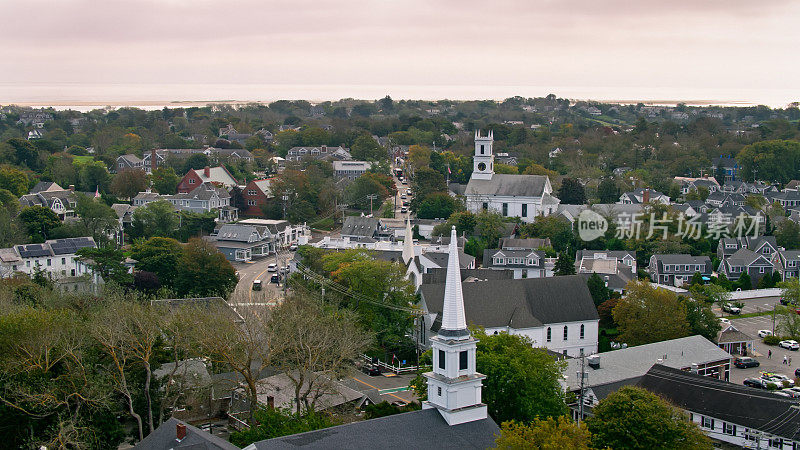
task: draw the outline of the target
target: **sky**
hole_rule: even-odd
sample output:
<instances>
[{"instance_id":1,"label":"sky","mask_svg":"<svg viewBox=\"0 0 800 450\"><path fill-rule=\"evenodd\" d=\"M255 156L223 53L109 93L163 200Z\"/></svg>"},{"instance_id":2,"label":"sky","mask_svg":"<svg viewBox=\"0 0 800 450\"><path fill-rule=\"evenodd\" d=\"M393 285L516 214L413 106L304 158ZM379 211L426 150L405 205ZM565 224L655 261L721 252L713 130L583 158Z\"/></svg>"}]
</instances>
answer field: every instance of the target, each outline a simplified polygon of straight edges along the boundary
<instances>
[{"instance_id":1,"label":"sky","mask_svg":"<svg viewBox=\"0 0 800 450\"><path fill-rule=\"evenodd\" d=\"M564 86L637 88L746 89L798 90L800 60L797 56L800 43L800 1L702 0L297 0L0 0L0 83L151 83L216 84L387 85Z\"/></svg>"}]
</instances>

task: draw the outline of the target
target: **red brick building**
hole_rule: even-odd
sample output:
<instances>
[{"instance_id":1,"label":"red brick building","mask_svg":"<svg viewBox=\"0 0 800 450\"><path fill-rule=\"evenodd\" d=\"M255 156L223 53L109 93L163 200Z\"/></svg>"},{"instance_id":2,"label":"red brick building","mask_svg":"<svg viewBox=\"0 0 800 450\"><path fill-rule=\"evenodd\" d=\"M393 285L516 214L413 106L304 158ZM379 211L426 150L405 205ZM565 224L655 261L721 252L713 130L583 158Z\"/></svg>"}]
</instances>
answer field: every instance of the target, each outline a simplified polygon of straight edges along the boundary
<instances>
[{"instance_id":1,"label":"red brick building","mask_svg":"<svg viewBox=\"0 0 800 450\"><path fill-rule=\"evenodd\" d=\"M201 170L196 170L192 169L186 174L178 185L177 190L178 193L189 193L205 182L216 184L229 188L238 184L235 178L223 166L211 168L207 166Z\"/></svg>"},{"instance_id":2,"label":"red brick building","mask_svg":"<svg viewBox=\"0 0 800 450\"><path fill-rule=\"evenodd\" d=\"M263 208L267 203L269 199L273 197L270 188L271 179L263 179L259 180L253 180L248 183L242 193L244 199L245 209L241 211L241 215L254 216L264 216Z\"/></svg>"}]
</instances>

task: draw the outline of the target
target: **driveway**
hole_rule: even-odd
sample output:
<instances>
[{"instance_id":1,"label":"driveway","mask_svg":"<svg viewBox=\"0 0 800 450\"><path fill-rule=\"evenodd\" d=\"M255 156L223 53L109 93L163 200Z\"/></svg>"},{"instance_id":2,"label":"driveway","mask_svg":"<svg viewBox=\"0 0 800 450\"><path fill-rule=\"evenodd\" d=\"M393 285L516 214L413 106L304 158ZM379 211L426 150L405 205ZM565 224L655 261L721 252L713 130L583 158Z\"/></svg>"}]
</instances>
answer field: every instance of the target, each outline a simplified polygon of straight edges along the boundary
<instances>
[{"instance_id":1,"label":"driveway","mask_svg":"<svg viewBox=\"0 0 800 450\"><path fill-rule=\"evenodd\" d=\"M794 370L800 367L800 352L792 351L775 346L766 346L758 336L758 330L772 330L773 323L771 315L731 320L732 324L740 331L751 336L755 339L753 346L754 353L750 355L760 362L760 367L741 369L732 367L730 381L740 385L746 377L758 377L762 371L777 372L794 379ZM792 361L788 366L783 364L783 356L791 357ZM772 350L772 358L767 358L769 350Z\"/></svg>"}]
</instances>

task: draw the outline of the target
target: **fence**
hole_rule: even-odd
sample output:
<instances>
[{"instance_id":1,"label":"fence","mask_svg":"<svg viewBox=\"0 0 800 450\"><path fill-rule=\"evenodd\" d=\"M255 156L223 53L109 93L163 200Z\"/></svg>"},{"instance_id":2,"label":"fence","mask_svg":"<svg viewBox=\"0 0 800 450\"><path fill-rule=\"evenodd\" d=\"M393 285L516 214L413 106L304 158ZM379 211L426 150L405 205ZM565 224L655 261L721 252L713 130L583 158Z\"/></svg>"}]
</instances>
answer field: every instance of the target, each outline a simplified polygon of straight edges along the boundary
<instances>
[{"instance_id":1,"label":"fence","mask_svg":"<svg viewBox=\"0 0 800 450\"><path fill-rule=\"evenodd\" d=\"M416 372L419 368L419 366L401 366L398 362L398 366L394 366L386 363L376 358L377 362L374 363L380 368L397 374L410 373ZM365 354L362 354L362 357L367 364L373 364L374 359Z\"/></svg>"}]
</instances>

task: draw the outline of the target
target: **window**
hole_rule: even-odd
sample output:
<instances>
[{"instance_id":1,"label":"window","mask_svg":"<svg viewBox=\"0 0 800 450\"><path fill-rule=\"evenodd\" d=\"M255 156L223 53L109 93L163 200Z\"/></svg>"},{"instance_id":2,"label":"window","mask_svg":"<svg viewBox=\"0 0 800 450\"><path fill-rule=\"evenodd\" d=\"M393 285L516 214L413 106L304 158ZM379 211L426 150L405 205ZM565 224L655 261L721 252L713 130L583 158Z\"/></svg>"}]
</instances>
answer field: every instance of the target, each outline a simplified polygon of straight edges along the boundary
<instances>
[{"instance_id":1,"label":"window","mask_svg":"<svg viewBox=\"0 0 800 450\"><path fill-rule=\"evenodd\" d=\"M488 204L487 202L483 202L482 207L483 210L488 210Z\"/></svg>"},{"instance_id":2,"label":"window","mask_svg":"<svg viewBox=\"0 0 800 450\"><path fill-rule=\"evenodd\" d=\"M437 394L440 398L442 396L442 392L441 387L437 387Z\"/></svg>"},{"instance_id":3,"label":"window","mask_svg":"<svg viewBox=\"0 0 800 450\"><path fill-rule=\"evenodd\" d=\"M52 265L52 261L49 257L47 260L47 266L51 266Z\"/></svg>"},{"instance_id":4,"label":"window","mask_svg":"<svg viewBox=\"0 0 800 450\"><path fill-rule=\"evenodd\" d=\"M443 350L439 350L439 354L438 363L440 369L445 369L445 353Z\"/></svg>"},{"instance_id":5,"label":"window","mask_svg":"<svg viewBox=\"0 0 800 450\"><path fill-rule=\"evenodd\" d=\"M765 269L764 267L760 267L759 269L759 273L763 274L764 272L765 274Z\"/></svg>"},{"instance_id":6,"label":"window","mask_svg":"<svg viewBox=\"0 0 800 450\"><path fill-rule=\"evenodd\" d=\"M772 448L782 449L783 447L783 439L781 438L778 438L774 439L769 439L769 447Z\"/></svg>"},{"instance_id":7,"label":"window","mask_svg":"<svg viewBox=\"0 0 800 450\"><path fill-rule=\"evenodd\" d=\"M504 258L495 258L495 264L498 265L504 265Z\"/></svg>"},{"instance_id":8,"label":"window","mask_svg":"<svg viewBox=\"0 0 800 450\"><path fill-rule=\"evenodd\" d=\"M257 204L255 200L248 200L247 202L248 206L256 206L256 204Z\"/></svg>"},{"instance_id":9,"label":"window","mask_svg":"<svg viewBox=\"0 0 800 450\"><path fill-rule=\"evenodd\" d=\"M522 217L527 217L527 204L522 204Z\"/></svg>"},{"instance_id":10,"label":"window","mask_svg":"<svg viewBox=\"0 0 800 450\"><path fill-rule=\"evenodd\" d=\"M484 145L482 145L484 144L480 145L480 152L482 156L484 153Z\"/></svg>"},{"instance_id":11,"label":"window","mask_svg":"<svg viewBox=\"0 0 800 450\"><path fill-rule=\"evenodd\" d=\"M254 190L248 190L248 195L253 196L255 196L256 195L256 191Z\"/></svg>"},{"instance_id":12,"label":"window","mask_svg":"<svg viewBox=\"0 0 800 450\"><path fill-rule=\"evenodd\" d=\"M546 340L547 342L551 342L552 340L552 331L550 327L548 327L546 331Z\"/></svg>"},{"instance_id":13,"label":"window","mask_svg":"<svg viewBox=\"0 0 800 450\"><path fill-rule=\"evenodd\" d=\"M728 435L735 436L736 434L736 427L734 424L726 423L728 422L723 422L723 432Z\"/></svg>"},{"instance_id":14,"label":"window","mask_svg":"<svg viewBox=\"0 0 800 450\"><path fill-rule=\"evenodd\" d=\"M701 426L704 428L714 429L714 419L709 417L703 416L702 415Z\"/></svg>"},{"instance_id":15,"label":"window","mask_svg":"<svg viewBox=\"0 0 800 450\"><path fill-rule=\"evenodd\" d=\"M507 203L503 203L502 206L502 215L504 216L508 216L508 205Z\"/></svg>"},{"instance_id":16,"label":"window","mask_svg":"<svg viewBox=\"0 0 800 450\"><path fill-rule=\"evenodd\" d=\"M459 354L459 370L466 370L468 367L468 351L461 351Z\"/></svg>"},{"instance_id":17,"label":"window","mask_svg":"<svg viewBox=\"0 0 800 450\"><path fill-rule=\"evenodd\" d=\"M189 181L189 184L195 184L195 181L197 180L191 179L187 180Z\"/></svg>"},{"instance_id":18,"label":"window","mask_svg":"<svg viewBox=\"0 0 800 450\"><path fill-rule=\"evenodd\" d=\"M685 265L685 271L689 272L688 271L690 270L690 266L689 265Z\"/></svg>"},{"instance_id":19,"label":"window","mask_svg":"<svg viewBox=\"0 0 800 450\"><path fill-rule=\"evenodd\" d=\"M579 339L584 339L585 331L585 325L583 324L580 325L580 330Z\"/></svg>"},{"instance_id":20,"label":"window","mask_svg":"<svg viewBox=\"0 0 800 450\"><path fill-rule=\"evenodd\" d=\"M745 428L744 431L744 439L750 441L754 441L756 440L756 436L749 428Z\"/></svg>"},{"instance_id":21,"label":"window","mask_svg":"<svg viewBox=\"0 0 800 450\"><path fill-rule=\"evenodd\" d=\"M564 341L568 340L568 328L565 324L563 331L563 339Z\"/></svg>"},{"instance_id":22,"label":"window","mask_svg":"<svg viewBox=\"0 0 800 450\"><path fill-rule=\"evenodd\" d=\"M66 258L62 258L61 263L62 265L66 264Z\"/></svg>"},{"instance_id":23,"label":"window","mask_svg":"<svg viewBox=\"0 0 800 450\"><path fill-rule=\"evenodd\" d=\"M26 266L29 267L31 266L30 261L26 261Z\"/></svg>"}]
</instances>

